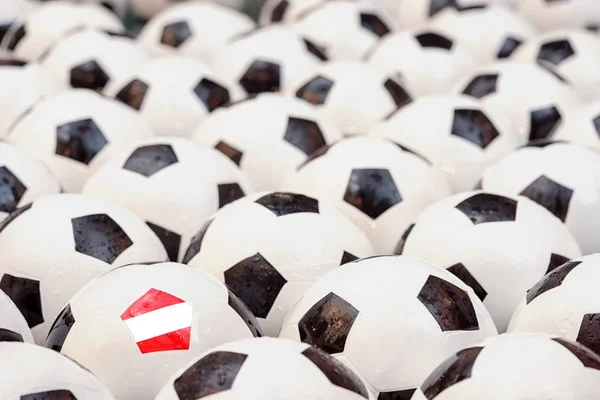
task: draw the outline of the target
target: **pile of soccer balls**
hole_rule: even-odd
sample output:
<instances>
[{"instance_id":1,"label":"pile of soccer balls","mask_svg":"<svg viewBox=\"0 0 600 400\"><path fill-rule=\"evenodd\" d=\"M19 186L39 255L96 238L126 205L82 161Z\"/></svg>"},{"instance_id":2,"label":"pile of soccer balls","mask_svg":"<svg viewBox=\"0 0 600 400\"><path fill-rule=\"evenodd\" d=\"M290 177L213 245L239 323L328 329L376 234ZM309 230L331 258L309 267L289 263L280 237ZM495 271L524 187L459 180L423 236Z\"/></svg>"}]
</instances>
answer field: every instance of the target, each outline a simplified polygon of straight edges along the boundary
<instances>
[{"instance_id":1,"label":"pile of soccer balls","mask_svg":"<svg viewBox=\"0 0 600 400\"><path fill-rule=\"evenodd\" d=\"M600 2L591 0L0 0L0 400L600 400ZM248 15L261 7L257 22Z\"/></svg>"}]
</instances>

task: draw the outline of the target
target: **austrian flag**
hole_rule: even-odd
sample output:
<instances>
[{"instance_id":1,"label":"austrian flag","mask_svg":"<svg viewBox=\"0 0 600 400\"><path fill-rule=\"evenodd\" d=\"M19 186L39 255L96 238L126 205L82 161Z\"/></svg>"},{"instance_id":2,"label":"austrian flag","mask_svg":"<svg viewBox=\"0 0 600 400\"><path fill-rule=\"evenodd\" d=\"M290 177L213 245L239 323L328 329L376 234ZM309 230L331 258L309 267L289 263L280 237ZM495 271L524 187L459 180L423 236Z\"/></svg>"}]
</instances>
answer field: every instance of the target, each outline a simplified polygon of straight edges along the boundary
<instances>
[{"instance_id":1,"label":"austrian flag","mask_svg":"<svg viewBox=\"0 0 600 400\"><path fill-rule=\"evenodd\" d=\"M193 306L178 298L168 293L152 288L127 308L121 317L137 344L139 350L143 353L189 349L193 314Z\"/></svg>"}]
</instances>

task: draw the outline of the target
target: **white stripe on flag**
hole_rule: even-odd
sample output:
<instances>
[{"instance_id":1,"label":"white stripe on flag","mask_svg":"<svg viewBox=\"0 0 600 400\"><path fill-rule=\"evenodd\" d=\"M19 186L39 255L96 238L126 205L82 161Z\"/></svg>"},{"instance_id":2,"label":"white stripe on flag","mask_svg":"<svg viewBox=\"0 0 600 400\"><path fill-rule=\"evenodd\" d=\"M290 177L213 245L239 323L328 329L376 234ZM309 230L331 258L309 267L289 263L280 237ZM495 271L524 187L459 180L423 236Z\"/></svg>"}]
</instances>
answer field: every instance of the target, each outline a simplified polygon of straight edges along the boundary
<instances>
[{"instance_id":1,"label":"white stripe on flag","mask_svg":"<svg viewBox=\"0 0 600 400\"><path fill-rule=\"evenodd\" d=\"M193 306L187 303L180 303L153 311L128 319L124 321L130 331L134 337L135 341L138 342L159 336L171 332L191 326L193 311Z\"/></svg>"}]
</instances>

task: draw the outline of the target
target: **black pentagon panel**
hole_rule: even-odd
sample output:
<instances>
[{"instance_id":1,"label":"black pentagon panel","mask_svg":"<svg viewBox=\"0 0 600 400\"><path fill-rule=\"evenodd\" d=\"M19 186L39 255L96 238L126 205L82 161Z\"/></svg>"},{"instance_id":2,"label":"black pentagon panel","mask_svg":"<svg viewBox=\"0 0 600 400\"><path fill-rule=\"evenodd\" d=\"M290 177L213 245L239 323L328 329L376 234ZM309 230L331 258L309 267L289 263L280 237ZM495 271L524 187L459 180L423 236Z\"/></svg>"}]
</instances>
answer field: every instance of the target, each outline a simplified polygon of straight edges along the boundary
<instances>
[{"instance_id":1,"label":"black pentagon panel","mask_svg":"<svg viewBox=\"0 0 600 400\"><path fill-rule=\"evenodd\" d=\"M474 225L484 223L516 221L518 201L498 195L486 193L478 193L464 200L454 207L461 212L472 221Z\"/></svg>"},{"instance_id":2,"label":"black pentagon panel","mask_svg":"<svg viewBox=\"0 0 600 400\"><path fill-rule=\"evenodd\" d=\"M392 99L397 107L400 108L412 102L412 98L404 88L393 79L388 79L384 82L384 86L392 98Z\"/></svg>"},{"instance_id":3,"label":"black pentagon panel","mask_svg":"<svg viewBox=\"0 0 600 400\"><path fill-rule=\"evenodd\" d=\"M50 329L45 341L44 346L53 350L60 352L72 327L76 321L71 310L70 305L67 305L56 318Z\"/></svg>"},{"instance_id":4,"label":"black pentagon panel","mask_svg":"<svg viewBox=\"0 0 600 400\"><path fill-rule=\"evenodd\" d=\"M296 92L295 96L304 100L314 105L320 105L324 104L330 91L334 84L334 82L324 77L320 76L316 76L305 84Z\"/></svg>"},{"instance_id":5,"label":"black pentagon panel","mask_svg":"<svg viewBox=\"0 0 600 400\"><path fill-rule=\"evenodd\" d=\"M562 185L550 179L543 175L541 175L526 187L521 193L519 194L528 198L541 205L547 209L563 222L565 222L567 216L570 203L573 194L573 190Z\"/></svg>"},{"instance_id":6,"label":"black pentagon panel","mask_svg":"<svg viewBox=\"0 0 600 400\"><path fill-rule=\"evenodd\" d=\"M213 219L208 219L202 227L193 237L184 255L182 262L184 264L188 263L200 252L203 239L208 229L213 221Z\"/></svg>"},{"instance_id":7,"label":"black pentagon panel","mask_svg":"<svg viewBox=\"0 0 600 400\"><path fill-rule=\"evenodd\" d=\"M457 263L447 268L447 270L453 274L466 284L471 287L480 300L484 301L488 293L485 290L462 263Z\"/></svg>"},{"instance_id":8,"label":"black pentagon panel","mask_svg":"<svg viewBox=\"0 0 600 400\"><path fill-rule=\"evenodd\" d=\"M534 140L546 138L552 135L560 123L562 118L560 113L556 107L552 106L546 108L535 110L530 113L530 129L529 140Z\"/></svg>"},{"instance_id":9,"label":"black pentagon panel","mask_svg":"<svg viewBox=\"0 0 600 400\"><path fill-rule=\"evenodd\" d=\"M432 17L441 11L446 8L453 8L458 9L458 5L456 4L456 0L430 0L429 4L430 2L428 13L428 17Z\"/></svg>"},{"instance_id":10,"label":"black pentagon panel","mask_svg":"<svg viewBox=\"0 0 600 400\"><path fill-rule=\"evenodd\" d=\"M348 252L344 251L342 257L341 262L340 260L340 265L342 265L359 259L360 258Z\"/></svg>"},{"instance_id":11,"label":"black pentagon panel","mask_svg":"<svg viewBox=\"0 0 600 400\"><path fill-rule=\"evenodd\" d=\"M498 74L489 74L487 75L481 75L474 78L469 82L465 88L462 93L476 98L480 99L488 95L496 92L497 88Z\"/></svg>"},{"instance_id":12,"label":"black pentagon panel","mask_svg":"<svg viewBox=\"0 0 600 400\"><path fill-rule=\"evenodd\" d=\"M27 187L20 181L18 177L13 174L14 173L5 166L0 167L0 211L7 213L15 212L18 204L27 190Z\"/></svg>"},{"instance_id":13,"label":"black pentagon panel","mask_svg":"<svg viewBox=\"0 0 600 400\"><path fill-rule=\"evenodd\" d=\"M580 343L600 356L600 313L590 313L584 315L582 319L576 340L579 344Z\"/></svg>"},{"instance_id":14,"label":"black pentagon panel","mask_svg":"<svg viewBox=\"0 0 600 400\"><path fill-rule=\"evenodd\" d=\"M211 112L220 107L224 106L230 102L230 95L228 90L224 87L215 82L205 78L204 78L193 88L194 92L206 107L209 112Z\"/></svg>"},{"instance_id":15,"label":"black pentagon panel","mask_svg":"<svg viewBox=\"0 0 600 400\"><path fill-rule=\"evenodd\" d=\"M124 164L123 169L135 172L144 176L149 177L165 168L178 162L178 159L171 145L167 144L153 144L139 147L133 151Z\"/></svg>"},{"instance_id":16,"label":"black pentagon panel","mask_svg":"<svg viewBox=\"0 0 600 400\"><path fill-rule=\"evenodd\" d=\"M507 37L501 45L497 54L497 59L502 59L509 58L513 53L524 41L511 37Z\"/></svg>"},{"instance_id":17,"label":"black pentagon panel","mask_svg":"<svg viewBox=\"0 0 600 400\"><path fill-rule=\"evenodd\" d=\"M557 268L566 263L570 261L570 259L561 255L553 253L552 252L546 273L547 274L553 271Z\"/></svg>"},{"instance_id":18,"label":"black pentagon panel","mask_svg":"<svg viewBox=\"0 0 600 400\"><path fill-rule=\"evenodd\" d=\"M279 65L268 61L258 60L254 60L239 80L240 85L244 88L247 93L254 94L264 92L279 92L281 85L281 73Z\"/></svg>"},{"instance_id":19,"label":"black pentagon panel","mask_svg":"<svg viewBox=\"0 0 600 400\"><path fill-rule=\"evenodd\" d=\"M558 40L545 43L541 46L537 56L537 60L547 62L551 64L556 66L560 64L567 59L573 56L575 53L569 41L565 39L561 40Z\"/></svg>"},{"instance_id":20,"label":"black pentagon panel","mask_svg":"<svg viewBox=\"0 0 600 400\"><path fill-rule=\"evenodd\" d=\"M25 318L30 329L44 322L41 300L40 287L39 281L22 277L19 277L8 274L4 274L0 281L0 288L14 303Z\"/></svg>"},{"instance_id":21,"label":"black pentagon panel","mask_svg":"<svg viewBox=\"0 0 600 400\"><path fill-rule=\"evenodd\" d=\"M92 60L87 62L86 62L72 68L70 72L70 85L74 88L82 88L99 91L102 91L109 81L111 79L96 61Z\"/></svg>"},{"instance_id":22,"label":"black pentagon panel","mask_svg":"<svg viewBox=\"0 0 600 400\"><path fill-rule=\"evenodd\" d=\"M310 41L306 39L302 39L305 45L307 51L322 61L327 61L328 59L324 49Z\"/></svg>"},{"instance_id":23,"label":"black pentagon panel","mask_svg":"<svg viewBox=\"0 0 600 400\"><path fill-rule=\"evenodd\" d=\"M368 392L363 382L347 367L342 363L319 349L314 347L309 347L301 353L304 356L318 368L319 368L331 383L336 386L349 390L362 396L368 399L369 397Z\"/></svg>"},{"instance_id":24,"label":"black pentagon panel","mask_svg":"<svg viewBox=\"0 0 600 400\"><path fill-rule=\"evenodd\" d=\"M18 209L17 209L6 217L0 224L0 232L1 232L11 223L22 214L29 210L32 206L32 203L30 203Z\"/></svg>"},{"instance_id":25,"label":"black pentagon panel","mask_svg":"<svg viewBox=\"0 0 600 400\"><path fill-rule=\"evenodd\" d=\"M415 226L414 222L408 226L397 243L394 250L393 254L400 255L402 255L406 242L411 232Z\"/></svg>"},{"instance_id":26,"label":"black pentagon panel","mask_svg":"<svg viewBox=\"0 0 600 400\"><path fill-rule=\"evenodd\" d=\"M298 213L319 213L319 205L318 200L305 195L283 192L274 192L265 195L254 202L266 208L278 217Z\"/></svg>"},{"instance_id":27,"label":"black pentagon panel","mask_svg":"<svg viewBox=\"0 0 600 400\"><path fill-rule=\"evenodd\" d=\"M537 297L550 290L560 286L569 273L581 263L581 261L568 261L546 275L531 288L527 291L526 300L527 304L531 303Z\"/></svg>"},{"instance_id":28,"label":"black pentagon panel","mask_svg":"<svg viewBox=\"0 0 600 400\"><path fill-rule=\"evenodd\" d=\"M271 14L271 19L270 17L271 22L279 22L283 21L284 17L285 14L289 6L289 2L286 0L281 0L274 8Z\"/></svg>"},{"instance_id":29,"label":"black pentagon panel","mask_svg":"<svg viewBox=\"0 0 600 400\"><path fill-rule=\"evenodd\" d=\"M108 144L107 140L95 122L91 119L85 119L67 123L56 127L56 145L55 154L68 158L74 161L88 165L99 152Z\"/></svg>"},{"instance_id":30,"label":"black pentagon panel","mask_svg":"<svg viewBox=\"0 0 600 400\"><path fill-rule=\"evenodd\" d=\"M219 209L226 205L245 196L245 194L243 190L238 183L228 183L226 184L218 184L217 186L219 201Z\"/></svg>"},{"instance_id":31,"label":"black pentagon panel","mask_svg":"<svg viewBox=\"0 0 600 400\"><path fill-rule=\"evenodd\" d=\"M214 147L215 149L219 151L233 161L237 165L239 166L241 162L243 154L241 151L223 141L219 141Z\"/></svg>"},{"instance_id":32,"label":"black pentagon panel","mask_svg":"<svg viewBox=\"0 0 600 400\"><path fill-rule=\"evenodd\" d=\"M406 389L404 390L393 391L387 392L382 392L378 395L377 400L410 400L416 390L417 389Z\"/></svg>"},{"instance_id":33,"label":"black pentagon panel","mask_svg":"<svg viewBox=\"0 0 600 400\"><path fill-rule=\"evenodd\" d=\"M387 169L353 169L344 195L344 201L358 209L374 220L396 204L402 202L402 197L390 173Z\"/></svg>"},{"instance_id":34,"label":"black pentagon panel","mask_svg":"<svg viewBox=\"0 0 600 400\"><path fill-rule=\"evenodd\" d=\"M259 253L242 260L224 272L225 282L231 289L233 293L241 299L248 307L256 317L262 318L266 318L268 314L275 302L279 293L287 281L277 270L274 266Z\"/></svg>"},{"instance_id":35,"label":"black pentagon panel","mask_svg":"<svg viewBox=\"0 0 600 400\"><path fill-rule=\"evenodd\" d=\"M72 393L71 391L62 389L60 390L54 390L29 394L20 396L20 400L78 400Z\"/></svg>"},{"instance_id":36,"label":"black pentagon panel","mask_svg":"<svg viewBox=\"0 0 600 400\"><path fill-rule=\"evenodd\" d=\"M248 327L254 337L262 337L262 331L258 322L255 317L242 300L237 297L228 286L228 304L244 321Z\"/></svg>"},{"instance_id":37,"label":"black pentagon panel","mask_svg":"<svg viewBox=\"0 0 600 400\"><path fill-rule=\"evenodd\" d=\"M552 340L561 345L570 351L585 367L600 370L600 356L597 355L589 349L580 344L576 342L572 342L565 340L561 338L553 338Z\"/></svg>"},{"instance_id":38,"label":"black pentagon panel","mask_svg":"<svg viewBox=\"0 0 600 400\"><path fill-rule=\"evenodd\" d=\"M284 140L308 156L322 147L326 145L326 143L322 132L318 124L314 121L295 117L289 117L284 138Z\"/></svg>"},{"instance_id":39,"label":"black pentagon panel","mask_svg":"<svg viewBox=\"0 0 600 400\"><path fill-rule=\"evenodd\" d=\"M181 239L180 235L158 225L154 224L150 222L145 222L148 226L158 237L161 241L167 252L168 256L171 261L177 262L179 250Z\"/></svg>"},{"instance_id":40,"label":"black pentagon panel","mask_svg":"<svg viewBox=\"0 0 600 400\"><path fill-rule=\"evenodd\" d=\"M466 140L479 147L484 149L500 135L492 123L488 118L481 110L465 109L456 109L454 112L454 116L450 134Z\"/></svg>"},{"instance_id":41,"label":"black pentagon panel","mask_svg":"<svg viewBox=\"0 0 600 400\"><path fill-rule=\"evenodd\" d=\"M233 385L236 378L248 355L223 351L216 351L200 359L190 367L179 377L174 381L173 386L177 395L179 400L198 400L211 395L229 390Z\"/></svg>"},{"instance_id":42,"label":"black pentagon panel","mask_svg":"<svg viewBox=\"0 0 600 400\"><path fill-rule=\"evenodd\" d=\"M21 41L26 35L26 29L24 25L21 25L14 31L7 44L7 48L10 52L15 51L16 48Z\"/></svg>"},{"instance_id":43,"label":"black pentagon panel","mask_svg":"<svg viewBox=\"0 0 600 400\"><path fill-rule=\"evenodd\" d=\"M442 331L471 330L475 330L479 329L478 319L472 303L467 293L459 287L436 276L430 275L417 296L418 300L424 305L439 325Z\"/></svg>"},{"instance_id":44,"label":"black pentagon panel","mask_svg":"<svg viewBox=\"0 0 600 400\"><path fill-rule=\"evenodd\" d=\"M7 23L9 24L0 24L0 43L10 28L11 27L11 23Z\"/></svg>"},{"instance_id":45,"label":"black pentagon panel","mask_svg":"<svg viewBox=\"0 0 600 400\"><path fill-rule=\"evenodd\" d=\"M586 25L585 28L586 30L594 33L598 33L600 31L600 27L599 25L589 24L591 25Z\"/></svg>"},{"instance_id":46,"label":"black pentagon panel","mask_svg":"<svg viewBox=\"0 0 600 400\"><path fill-rule=\"evenodd\" d=\"M301 341L331 354L343 353L347 338L354 323L359 314L358 310L348 302L334 293L329 293L310 308L298 322L298 327Z\"/></svg>"},{"instance_id":47,"label":"black pentagon panel","mask_svg":"<svg viewBox=\"0 0 600 400\"><path fill-rule=\"evenodd\" d=\"M594 118L592 122L594 126L596 132L599 137L600 137L600 114L598 117Z\"/></svg>"},{"instance_id":48,"label":"black pentagon panel","mask_svg":"<svg viewBox=\"0 0 600 400\"><path fill-rule=\"evenodd\" d=\"M163 28L160 41L163 44L170 47L177 48L181 46L184 42L192 36L192 34L187 22L183 21L179 21L172 23L168 24Z\"/></svg>"},{"instance_id":49,"label":"black pentagon panel","mask_svg":"<svg viewBox=\"0 0 600 400\"><path fill-rule=\"evenodd\" d=\"M146 83L138 79L134 79L120 90L114 98L134 109L139 111L141 109L144 99L149 87Z\"/></svg>"},{"instance_id":50,"label":"black pentagon panel","mask_svg":"<svg viewBox=\"0 0 600 400\"><path fill-rule=\"evenodd\" d=\"M452 50L453 42L449 39L436 33L430 32L425 32L414 37L422 48L436 48L448 50Z\"/></svg>"},{"instance_id":51,"label":"black pentagon panel","mask_svg":"<svg viewBox=\"0 0 600 400\"><path fill-rule=\"evenodd\" d=\"M16 332L7 329L1 328L0 329L0 342L24 342L22 335Z\"/></svg>"},{"instance_id":52,"label":"black pentagon panel","mask_svg":"<svg viewBox=\"0 0 600 400\"><path fill-rule=\"evenodd\" d=\"M369 13L360 13L360 22L362 27L369 31L373 33L380 38L390 33L390 29L377 15Z\"/></svg>"},{"instance_id":53,"label":"black pentagon panel","mask_svg":"<svg viewBox=\"0 0 600 400\"><path fill-rule=\"evenodd\" d=\"M12 58L5 58L1 56L0 57L0 67L3 66L23 66L27 65L27 62L25 61ZM2 40L1 35L1 25L0 28L0 41Z\"/></svg>"},{"instance_id":54,"label":"black pentagon panel","mask_svg":"<svg viewBox=\"0 0 600 400\"><path fill-rule=\"evenodd\" d=\"M133 243L126 233L113 219L106 214L94 214L71 219L75 244L75 250L78 252L105 262L110 264L123 253L126 249L130 247Z\"/></svg>"},{"instance_id":55,"label":"black pentagon panel","mask_svg":"<svg viewBox=\"0 0 600 400\"><path fill-rule=\"evenodd\" d=\"M428 400L432 400L445 390L462 381L471 377L473 367L479 354L483 349L483 347L470 347L462 350L447 359L436 368L426 379L420 387L423 393Z\"/></svg>"},{"instance_id":56,"label":"black pentagon panel","mask_svg":"<svg viewBox=\"0 0 600 400\"><path fill-rule=\"evenodd\" d=\"M527 147L531 147L544 148L553 144L562 143L567 143L566 141L562 140L556 140L549 138L544 138L542 139L538 139L531 141L530 141L525 145L524 145L519 148Z\"/></svg>"}]
</instances>

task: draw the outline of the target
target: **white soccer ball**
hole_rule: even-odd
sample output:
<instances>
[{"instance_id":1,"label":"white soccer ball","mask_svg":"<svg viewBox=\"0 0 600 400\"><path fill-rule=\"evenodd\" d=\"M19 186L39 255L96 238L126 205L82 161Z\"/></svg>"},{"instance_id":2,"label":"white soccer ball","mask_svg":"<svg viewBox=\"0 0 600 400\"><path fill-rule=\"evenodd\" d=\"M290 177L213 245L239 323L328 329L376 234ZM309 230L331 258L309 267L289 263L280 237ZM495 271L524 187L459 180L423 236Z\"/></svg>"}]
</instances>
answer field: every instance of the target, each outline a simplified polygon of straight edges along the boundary
<instances>
[{"instance_id":1,"label":"white soccer ball","mask_svg":"<svg viewBox=\"0 0 600 400\"><path fill-rule=\"evenodd\" d=\"M208 62L212 53L225 45L231 38L251 30L255 27L255 23L247 16L213 1L195 1L176 2L153 17L142 29L138 37L139 42L155 55L175 55L190 56ZM134 6L136 1L150 3L145 0L134 0Z\"/></svg>"},{"instance_id":2,"label":"white soccer ball","mask_svg":"<svg viewBox=\"0 0 600 400\"><path fill-rule=\"evenodd\" d=\"M325 1L313 8L293 25L294 29L321 48L333 60L345 60L358 61L362 59L370 48L382 38L396 29L393 19L375 2L370 0L338 0L334 1Z\"/></svg>"},{"instance_id":3,"label":"white soccer ball","mask_svg":"<svg viewBox=\"0 0 600 400\"><path fill-rule=\"evenodd\" d=\"M600 234L600 217L596 211L600 205L600 155L596 152L577 144L544 142L540 143L532 142L531 146L524 147L509 155L484 171L481 183L482 189L508 195L521 195L527 197L548 209L567 226L584 254L600 252L600 245L596 239Z\"/></svg>"},{"instance_id":4,"label":"white soccer ball","mask_svg":"<svg viewBox=\"0 0 600 400\"><path fill-rule=\"evenodd\" d=\"M580 99L575 89L556 73L541 65L504 61L485 66L479 67L466 76L456 87L456 93L462 93L478 99L492 110L505 114L513 123L523 141L542 139L550 136L561 125L562 117L571 108L580 106Z\"/></svg>"},{"instance_id":5,"label":"white soccer ball","mask_svg":"<svg viewBox=\"0 0 600 400\"><path fill-rule=\"evenodd\" d=\"M442 174L419 155L386 140L361 137L341 141L328 148L324 148L305 164L287 178L282 186L283 190L306 194L334 205L348 217L367 234L377 253L388 254L392 252L398 239L407 228L427 206L449 195L450 191L446 179Z\"/></svg>"},{"instance_id":6,"label":"white soccer ball","mask_svg":"<svg viewBox=\"0 0 600 400\"><path fill-rule=\"evenodd\" d=\"M243 174L236 165L216 150L204 148L185 139L164 137L140 141L119 152L92 176L83 189L84 193L113 201L127 207L146 223L162 241L171 261L181 260L185 251L196 232L212 214L225 205L251 192L252 188Z\"/></svg>"},{"instance_id":7,"label":"white soccer ball","mask_svg":"<svg viewBox=\"0 0 600 400\"><path fill-rule=\"evenodd\" d=\"M46 96L35 104L31 110L14 123L6 140L29 154L38 158L46 163L67 192L79 192L89 176L124 146L141 139L152 137L153 133L148 124L132 110L118 102L85 89L73 89Z\"/></svg>"},{"instance_id":8,"label":"white soccer ball","mask_svg":"<svg viewBox=\"0 0 600 400\"><path fill-rule=\"evenodd\" d=\"M285 178L292 173L316 151L343 138L334 124L326 115L320 114L309 104L296 98L287 98L273 93L263 93L255 97L219 110L201 122L192 138L195 142L208 147L214 147L234 161L247 176L256 190L274 190L279 188Z\"/></svg>"},{"instance_id":9,"label":"white soccer ball","mask_svg":"<svg viewBox=\"0 0 600 400\"><path fill-rule=\"evenodd\" d=\"M41 61L41 66L49 72L57 81L75 88L85 88L101 92L107 84L113 81L118 81L136 72L149 56L147 52L135 41L127 37L117 36L95 29L85 29L63 38L54 45Z\"/></svg>"},{"instance_id":10,"label":"white soccer ball","mask_svg":"<svg viewBox=\"0 0 600 400\"><path fill-rule=\"evenodd\" d=\"M505 334L484 340L481 344L461 350L441 363L429 376L413 396L411 400L456 400L475 399L498 400L543 400L548 398L563 400L592 400L596 398L600 387L600 358L590 350L574 342L554 336L538 334Z\"/></svg>"},{"instance_id":11,"label":"white soccer ball","mask_svg":"<svg viewBox=\"0 0 600 400\"><path fill-rule=\"evenodd\" d=\"M512 152L522 142L509 121L502 115L492 112L485 106L466 96L449 96L431 96L420 98L397 111L390 118L374 127L370 132L369 136L388 139L402 146L415 151L431 162L445 174L451 187L454 192L468 191L475 187L485 167L495 162Z\"/></svg>"},{"instance_id":12,"label":"white soccer ball","mask_svg":"<svg viewBox=\"0 0 600 400\"><path fill-rule=\"evenodd\" d=\"M40 3L15 21L7 32L0 44L0 49L6 50L12 53L15 57L29 61L38 59L43 56L50 47L68 33L86 27L92 27L118 33L124 32L123 24L117 16L97 3L93 2L79 3L63 0Z\"/></svg>"},{"instance_id":13,"label":"white soccer ball","mask_svg":"<svg viewBox=\"0 0 600 400\"><path fill-rule=\"evenodd\" d=\"M473 60L467 46L452 36L441 34L434 29L423 27L418 27L388 35L370 50L367 56L367 63L390 76L398 74L405 80L411 93L420 96L447 93L452 89L458 79L470 70Z\"/></svg>"},{"instance_id":14,"label":"white soccer ball","mask_svg":"<svg viewBox=\"0 0 600 400\"><path fill-rule=\"evenodd\" d=\"M71 360L51 350L28 343L0 343L0 353L4 356L0 357L0 372L4 378L0 382L0 392L5 399L20 399L24 400L45 399L75 399L98 400L115 400L108 388L97 378L87 370Z\"/></svg>"},{"instance_id":15,"label":"white soccer ball","mask_svg":"<svg viewBox=\"0 0 600 400\"><path fill-rule=\"evenodd\" d=\"M449 272L416 259L400 256L379 256L352 262L329 273L310 287L286 317L280 337L304 342L327 352L357 371L382 398L408 398L437 364L454 352L497 334L492 318L471 289Z\"/></svg>"},{"instance_id":16,"label":"white soccer ball","mask_svg":"<svg viewBox=\"0 0 600 400\"><path fill-rule=\"evenodd\" d=\"M71 296L83 286L96 277L112 268L126 263L148 261L161 261L167 258L165 250L158 239L149 228L132 213L122 207L104 200L76 194L61 194L43 197L11 214L0 226L0 287L13 301L24 315L32 331L37 343L42 343L54 319Z\"/></svg>"},{"instance_id":17,"label":"white soccer ball","mask_svg":"<svg viewBox=\"0 0 600 400\"><path fill-rule=\"evenodd\" d=\"M597 0L575 0L559 1L537 0L527 0L518 2L518 11L526 18L540 31L544 32L562 28L571 29L578 29L585 28L594 30L598 28L600 24L600 10L597 6Z\"/></svg>"},{"instance_id":18,"label":"white soccer ball","mask_svg":"<svg viewBox=\"0 0 600 400\"><path fill-rule=\"evenodd\" d=\"M504 332L515 308L528 289L544 275L569 259L580 256L581 252L576 242L564 224L547 210L527 198L520 196L507 197L491 192L476 191L457 194L442 200L428 207L406 231L399 240L395 252L422 259L449 270L472 288L490 312L500 332Z\"/></svg>"},{"instance_id":19,"label":"white soccer ball","mask_svg":"<svg viewBox=\"0 0 600 400\"><path fill-rule=\"evenodd\" d=\"M388 76L372 67L358 62L341 61L324 64L315 70L308 72L305 76L289 86L284 93L289 96L294 96L302 99L316 106L318 110L331 118L342 133L346 136L366 134L372 126L384 119L398 108L412 101L411 96L395 76Z\"/></svg>"},{"instance_id":20,"label":"white soccer ball","mask_svg":"<svg viewBox=\"0 0 600 400\"><path fill-rule=\"evenodd\" d=\"M158 136L169 136L186 137L191 135L199 123L214 110L227 104L243 98L243 89L238 85L225 79L215 70L203 62L189 58L178 56L173 56L153 59L141 66L138 71L126 78L107 86L106 91L107 95L116 99L136 110L146 119Z\"/></svg>"},{"instance_id":21,"label":"white soccer ball","mask_svg":"<svg viewBox=\"0 0 600 400\"><path fill-rule=\"evenodd\" d=\"M573 142L591 148L600 152L600 100L595 101L569 110L564 114L562 122L551 137L552 140Z\"/></svg>"},{"instance_id":22,"label":"white soccer ball","mask_svg":"<svg viewBox=\"0 0 600 400\"><path fill-rule=\"evenodd\" d=\"M33 336L23 315L17 307L8 296L4 292L0 291L0 342L17 342L34 343Z\"/></svg>"},{"instance_id":23,"label":"white soccer ball","mask_svg":"<svg viewBox=\"0 0 600 400\"><path fill-rule=\"evenodd\" d=\"M0 142L0 222L17 209L30 203L45 195L57 194L61 192L61 186L50 170L44 163L37 159L30 156L14 146L9 144Z\"/></svg>"},{"instance_id":24,"label":"white soccer ball","mask_svg":"<svg viewBox=\"0 0 600 400\"><path fill-rule=\"evenodd\" d=\"M242 302L221 283L210 275L181 264L173 263L132 264L115 269L90 283L74 295L55 321L45 342L45 346L54 349L85 366L109 387L118 399L145 400L154 398L168 379L185 364L215 346L232 341L261 335L257 322Z\"/></svg>"},{"instance_id":25,"label":"white soccer ball","mask_svg":"<svg viewBox=\"0 0 600 400\"><path fill-rule=\"evenodd\" d=\"M245 303L258 319L266 335L278 336L285 315L312 283L328 272L356 259L374 255L374 250L364 233L333 206L304 195L284 192L262 192L241 199L220 210L197 232L185 254L183 262L211 274L225 283ZM226 243L237 243L233 249Z\"/></svg>"},{"instance_id":26,"label":"white soccer ball","mask_svg":"<svg viewBox=\"0 0 600 400\"><path fill-rule=\"evenodd\" d=\"M289 340L270 338L256 338L236 341L215 347L187 365L170 379L155 400L175 400L203 398L207 393L213 400L223 400L239 398L260 399L300 400L309 398L313 400L359 400L368 399L368 390L361 378L340 362L323 351L303 343L297 343Z\"/></svg>"}]
</instances>

